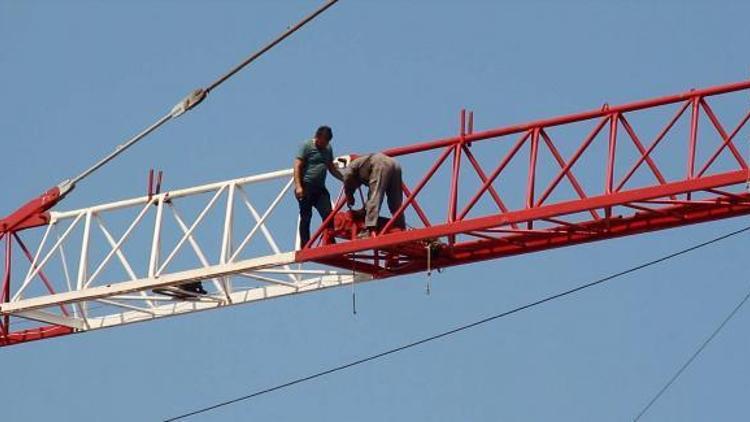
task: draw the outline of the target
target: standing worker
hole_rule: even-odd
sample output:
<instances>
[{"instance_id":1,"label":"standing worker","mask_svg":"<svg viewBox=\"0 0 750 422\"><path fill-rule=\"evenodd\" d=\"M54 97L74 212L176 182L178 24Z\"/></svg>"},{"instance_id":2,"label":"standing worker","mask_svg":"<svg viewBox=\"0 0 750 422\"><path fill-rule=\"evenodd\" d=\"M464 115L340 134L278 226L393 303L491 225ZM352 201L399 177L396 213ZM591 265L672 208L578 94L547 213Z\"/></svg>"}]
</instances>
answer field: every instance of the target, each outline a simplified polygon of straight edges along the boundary
<instances>
[{"instance_id":1,"label":"standing worker","mask_svg":"<svg viewBox=\"0 0 750 422\"><path fill-rule=\"evenodd\" d=\"M300 220L299 230L300 248L304 247L310 239L310 225L313 207L317 210L323 222L331 212L331 204L330 195L325 185L326 173L328 171L339 180L343 180L342 174L334 164L332 149L330 145L333 135L331 128L327 126L320 126L317 130L314 137L304 142L300 147L294 161L294 172L295 194L299 204Z\"/></svg>"},{"instance_id":2,"label":"standing worker","mask_svg":"<svg viewBox=\"0 0 750 422\"><path fill-rule=\"evenodd\" d=\"M355 201L354 192L362 185L368 185L368 196L364 207L366 212L365 221L366 232L361 233L362 237L372 235L377 229L379 214L384 196L387 196L388 206L392 216L402 206L402 172L399 163L394 159L382 153L375 153L362 156L352 160L345 172L343 181L348 205L353 206ZM393 227L402 229L406 228L403 212L394 222Z\"/></svg>"}]
</instances>

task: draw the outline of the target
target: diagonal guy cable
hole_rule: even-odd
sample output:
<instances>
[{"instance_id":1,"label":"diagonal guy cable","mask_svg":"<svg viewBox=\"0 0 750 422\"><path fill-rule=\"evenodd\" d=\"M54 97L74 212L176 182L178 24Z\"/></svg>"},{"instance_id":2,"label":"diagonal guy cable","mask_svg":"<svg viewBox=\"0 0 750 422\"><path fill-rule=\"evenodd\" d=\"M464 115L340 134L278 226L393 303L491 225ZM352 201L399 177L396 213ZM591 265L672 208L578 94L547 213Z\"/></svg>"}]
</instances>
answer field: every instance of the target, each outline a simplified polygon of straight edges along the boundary
<instances>
[{"instance_id":1,"label":"diagonal guy cable","mask_svg":"<svg viewBox=\"0 0 750 422\"><path fill-rule=\"evenodd\" d=\"M670 379L638 414L633 421L636 422L642 418L642 417L677 379L698 356L706 347L718 334L724 327L737 313L748 300L750 297L750 291L749 291L712 333L700 346L692 355L678 370Z\"/></svg>"},{"instance_id":2,"label":"diagonal guy cable","mask_svg":"<svg viewBox=\"0 0 750 422\"><path fill-rule=\"evenodd\" d=\"M285 31L230 70L216 79L206 87L194 90L178 103L168 112L147 128L124 143L117 146L114 151L71 180L62 181L59 186L63 196L74 188L75 184L112 160L127 149L156 130L163 125L174 118L178 117L199 104L206 98L209 92L213 90L288 37L339 1L340 0L328 0L325 4L293 26L289 26Z\"/></svg>"},{"instance_id":3,"label":"diagonal guy cable","mask_svg":"<svg viewBox=\"0 0 750 422\"><path fill-rule=\"evenodd\" d=\"M303 377L249 394L166 419L165 422L175 421L250 399L308 381L371 361L445 337L470 329L475 327L563 297L606 282L688 253L740 234L750 230L750 225L698 244L641 264L619 272L544 298L510 310L425 338L376 354Z\"/></svg>"}]
</instances>

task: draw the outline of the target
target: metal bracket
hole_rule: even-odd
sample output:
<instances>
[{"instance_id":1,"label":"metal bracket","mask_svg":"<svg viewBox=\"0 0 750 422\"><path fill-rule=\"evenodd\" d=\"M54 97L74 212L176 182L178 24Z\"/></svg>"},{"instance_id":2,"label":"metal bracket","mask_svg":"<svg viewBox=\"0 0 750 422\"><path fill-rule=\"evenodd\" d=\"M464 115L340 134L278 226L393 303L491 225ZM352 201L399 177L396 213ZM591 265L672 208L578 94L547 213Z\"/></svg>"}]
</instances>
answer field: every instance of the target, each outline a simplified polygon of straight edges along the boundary
<instances>
[{"instance_id":1,"label":"metal bracket","mask_svg":"<svg viewBox=\"0 0 750 422\"><path fill-rule=\"evenodd\" d=\"M171 117L174 118L178 117L183 114L197 105L205 99L207 95L207 90L200 88L193 91L173 107L170 113Z\"/></svg>"}]
</instances>

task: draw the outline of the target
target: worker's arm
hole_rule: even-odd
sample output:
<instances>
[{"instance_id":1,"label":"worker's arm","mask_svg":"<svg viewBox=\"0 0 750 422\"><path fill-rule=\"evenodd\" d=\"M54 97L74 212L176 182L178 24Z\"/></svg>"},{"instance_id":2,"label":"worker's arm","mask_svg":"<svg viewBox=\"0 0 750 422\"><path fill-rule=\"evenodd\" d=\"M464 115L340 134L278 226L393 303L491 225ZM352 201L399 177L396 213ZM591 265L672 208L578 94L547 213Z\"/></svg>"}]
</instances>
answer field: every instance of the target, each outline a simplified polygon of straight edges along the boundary
<instances>
[{"instance_id":1,"label":"worker's arm","mask_svg":"<svg viewBox=\"0 0 750 422\"><path fill-rule=\"evenodd\" d=\"M349 163L343 176L342 181L346 198L347 204L350 208L354 206L355 202L354 194L361 184L359 177L359 173L362 160L363 159L359 158L353 160Z\"/></svg>"},{"instance_id":2,"label":"worker's arm","mask_svg":"<svg viewBox=\"0 0 750 422\"><path fill-rule=\"evenodd\" d=\"M334 163L332 160L331 162L329 162L327 166L328 170L331 174L333 176L339 180L343 182L344 178L341 172Z\"/></svg>"},{"instance_id":3,"label":"worker's arm","mask_svg":"<svg viewBox=\"0 0 750 422\"><path fill-rule=\"evenodd\" d=\"M302 182L302 173L304 164L303 160L299 158L295 158L293 167L294 171L295 195L298 199L302 199L304 196L304 190Z\"/></svg>"},{"instance_id":4,"label":"worker's arm","mask_svg":"<svg viewBox=\"0 0 750 422\"><path fill-rule=\"evenodd\" d=\"M349 174L342 180L344 187L344 191L347 203L350 208L355 205L355 201L354 192L358 189L359 185L356 178Z\"/></svg>"}]
</instances>

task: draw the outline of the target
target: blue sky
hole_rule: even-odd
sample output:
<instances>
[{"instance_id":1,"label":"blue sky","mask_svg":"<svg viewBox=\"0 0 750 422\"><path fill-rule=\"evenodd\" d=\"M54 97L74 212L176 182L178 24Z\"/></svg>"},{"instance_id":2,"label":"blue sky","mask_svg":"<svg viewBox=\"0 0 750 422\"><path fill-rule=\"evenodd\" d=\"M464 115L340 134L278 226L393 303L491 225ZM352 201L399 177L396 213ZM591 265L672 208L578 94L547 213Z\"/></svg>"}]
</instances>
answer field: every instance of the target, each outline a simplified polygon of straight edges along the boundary
<instances>
[{"instance_id":1,"label":"blue sky","mask_svg":"<svg viewBox=\"0 0 750 422\"><path fill-rule=\"evenodd\" d=\"M170 189L288 167L297 144L324 121L335 128L335 153L372 151L455 134L460 107L476 110L478 128L485 129L702 87L747 79L748 2L735 1L569 1L491 2L342 0L326 14L220 88L196 110L169 125L78 186L59 208L69 209L142 194L148 168L163 168ZM351 315L350 290L340 289L0 349L3 367L0 394L4 420L157 420L262 389L508 309L746 225L743 218L454 268L433 277L433 295L425 296L423 274L358 286L358 315ZM631 420L749 289L744 235L696 253L488 325L366 365L194 418L198 420L512 420ZM1 216L47 188L81 171L161 115L192 89L206 84L321 3L316 1L19 2L0 0L0 128L2 132L4 197L0 205ZM743 329L750 321L750 311L743 310L642 420L742 420L748 388L750 342Z\"/></svg>"}]
</instances>

